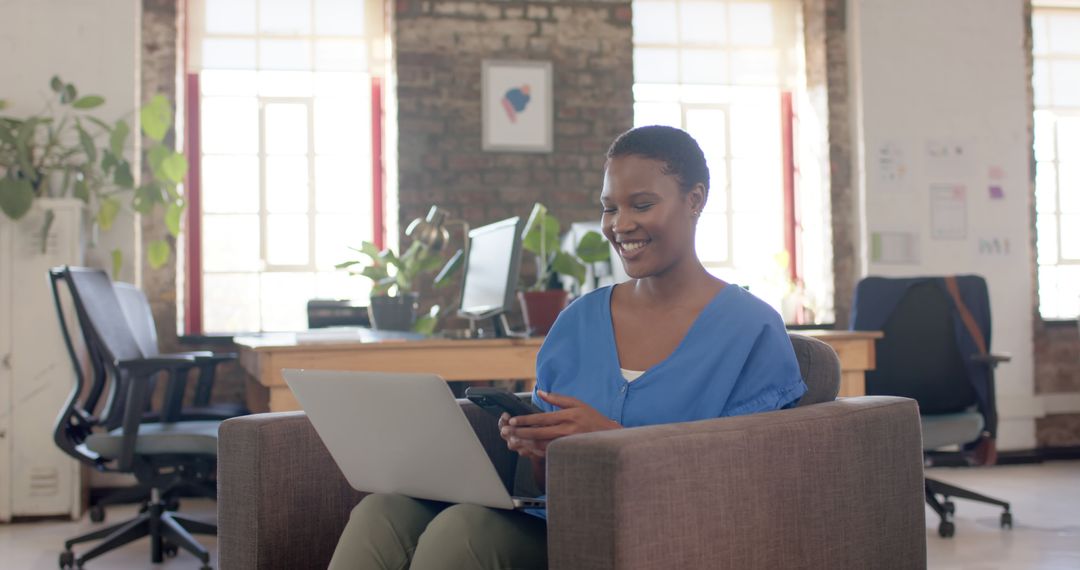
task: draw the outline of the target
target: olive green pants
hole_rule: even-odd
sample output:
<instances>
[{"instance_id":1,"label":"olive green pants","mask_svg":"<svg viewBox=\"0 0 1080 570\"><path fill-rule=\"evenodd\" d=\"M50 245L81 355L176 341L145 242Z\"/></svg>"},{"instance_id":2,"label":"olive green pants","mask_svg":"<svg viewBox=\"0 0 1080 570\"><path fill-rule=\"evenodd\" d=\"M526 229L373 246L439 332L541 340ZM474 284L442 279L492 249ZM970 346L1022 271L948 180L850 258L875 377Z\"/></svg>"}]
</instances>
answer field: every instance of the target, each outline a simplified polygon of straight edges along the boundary
<instances>
[{"instance_id":1,"label":"olive green pants","mask_svg":"<svg viewBox=\"0 0 1080 570\"><path fill-rule=\"evenodd\" d=\"M396 494L374 494L366 497L354 508L339 541L329 566L329 570L377 570L520 569L525 570L547 568L546 535L546 521L521 512L508 511L466 504L452 504L416 499Z\"/></svg>"}]
</instances>

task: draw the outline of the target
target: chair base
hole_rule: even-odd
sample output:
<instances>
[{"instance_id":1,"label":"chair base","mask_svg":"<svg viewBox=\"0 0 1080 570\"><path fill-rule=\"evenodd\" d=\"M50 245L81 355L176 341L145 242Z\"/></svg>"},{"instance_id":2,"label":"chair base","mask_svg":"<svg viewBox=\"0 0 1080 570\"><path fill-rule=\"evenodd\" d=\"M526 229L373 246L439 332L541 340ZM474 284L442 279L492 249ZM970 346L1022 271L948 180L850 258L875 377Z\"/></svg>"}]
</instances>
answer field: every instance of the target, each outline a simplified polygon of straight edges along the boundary
<instances>
[{"instance_id":1,"label":"chair base","mask_svg":"<svg viewBox=\"0 0 1080 570\"><path fill-rule=\"evenodd\" d=\"M948 499L955 497L1000 506L1005 510L1000 516L1000 527L1012 529L1012 517L1009 503L942 482L934 479L924 478L925 502L937 513L940 518L938 533L942 538L951 538L955 532L953 517L955 510L955 505ZM937 499L940 494L942 499Z\"/></svg>"},{"instance_id":2,"label":"chair base","mask_svg":"<svg viewBox=\"0 0 1080 570\"><path fill-rule=\"evenodd\" d=\"M167 505L158 498L148 503L145 510L132 519L67 540L59 561L60 568L82 568L87 561L138 539L149 536L151 540L151 563L161 563L166 555L174 556L180 547L190 552L202 561L201 570L211 570L209 552L193 538L192 533L214 535L217 531L216 525L193 519L168 511ZM102 541L77 558L72 550L74 545L97 540ZM156 492L152 492L155 497L160 495Z\"/></svg>"}]
</instances>

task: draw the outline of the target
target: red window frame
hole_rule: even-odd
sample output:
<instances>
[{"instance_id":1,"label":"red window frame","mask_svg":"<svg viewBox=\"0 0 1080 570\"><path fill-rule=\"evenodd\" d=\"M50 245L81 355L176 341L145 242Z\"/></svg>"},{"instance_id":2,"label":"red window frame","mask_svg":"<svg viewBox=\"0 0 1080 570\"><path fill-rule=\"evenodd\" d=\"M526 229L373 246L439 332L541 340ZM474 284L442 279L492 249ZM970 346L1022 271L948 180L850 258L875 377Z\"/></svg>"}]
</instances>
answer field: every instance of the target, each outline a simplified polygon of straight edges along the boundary
<instances>
[{"instance_id":1,"label":"red window frame","mask_svg":"<svg viewBox=\"0 0 1080 570\"><path fill-rule=\"evenodd\" d=\"M185 186L187 198L185 247L185 261L184 330L186 335L203 335L202 310L202 264L201 247L202 243L201 226L201 162L200 79L198 73L187 73L184 84L186 105L185 152L189 165ZM376 246L382 250L386 241L384 172L383 159L383 84L381 78L371 77L372 130L372 209L374 234L373 239Z\"/></svg>"}]
</instances>

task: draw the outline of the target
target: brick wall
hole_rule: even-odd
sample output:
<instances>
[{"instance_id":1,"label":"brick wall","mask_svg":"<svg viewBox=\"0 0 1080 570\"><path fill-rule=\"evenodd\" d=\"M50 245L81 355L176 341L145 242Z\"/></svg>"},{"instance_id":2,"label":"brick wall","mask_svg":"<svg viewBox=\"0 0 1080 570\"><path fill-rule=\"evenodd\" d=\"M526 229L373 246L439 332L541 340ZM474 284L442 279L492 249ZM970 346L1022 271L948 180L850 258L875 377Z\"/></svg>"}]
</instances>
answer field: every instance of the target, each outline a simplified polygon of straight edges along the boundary
<instances>
[{"instance_id":1,"label":"brick wall","mask_svg":"<svg viewBox=\"0 0 1080 570\"><path fill-rule=\"evenodd\" d=\"M140 25L141 67L138 78L140 91L139 104L144 104L157 94L163 94L177 108L177 79L181 53L182 5L176 0L143 0ZM164 237L174 246L175 239L169 234L164 221L164 209L158 205L151 216L140 216L139 244L136 249L138 282L150 301L162 352L173 352L179 349L177 335L177 263L170 262L157 269L151 268L147 260L146 251L149 244ZM143 180L153 179L149 164L141 164L141 176ZM175 136L171 133L166 141L174 145ZM144 138L143 145L150 141ZM180 120L176 125L184 125ZM170 261L176 258L174 253Z\"/></svg>"},{"instance_id":2,"label":"brick wall","mask_svg":"<svg viewBox=\"0 0 1080 570\"><path fill-rule=\"evenodd\" d=\"M821 170L826 173L831 220L831 240L835 322L839 328L847 328L855 284L859 277L857 246L859 239L859 213L858 190L853 182L854 141L851 121L852 111L849 97L847 19L845 0L803 0L804 39L806 63L807 89L814 107L809 111L815 113L820 121L827 126L828 164Z\"/></svg>"},{"instance_id":3,"label":"brick wall","mask_svg":"<svg viewBox=\"0 0 1080 570\"><path fill-rule=\"evenodd\" d=\"M571 221L598 220L605 151L613 138L633 125L633 74L630 0L516 2L504 1L469 2L398 0L395 4L393 31L397 87L399 204L398 221L402 232L412 218L423 215L433 203L475 226L517 215L526 216L536 200L548 206L566 227ZM481 148L481 64L488 59L549 60L553 65L554 151L549 153L484 152ZM532 265L523 261L524 272Z\"/></svg>"}]
</instances>

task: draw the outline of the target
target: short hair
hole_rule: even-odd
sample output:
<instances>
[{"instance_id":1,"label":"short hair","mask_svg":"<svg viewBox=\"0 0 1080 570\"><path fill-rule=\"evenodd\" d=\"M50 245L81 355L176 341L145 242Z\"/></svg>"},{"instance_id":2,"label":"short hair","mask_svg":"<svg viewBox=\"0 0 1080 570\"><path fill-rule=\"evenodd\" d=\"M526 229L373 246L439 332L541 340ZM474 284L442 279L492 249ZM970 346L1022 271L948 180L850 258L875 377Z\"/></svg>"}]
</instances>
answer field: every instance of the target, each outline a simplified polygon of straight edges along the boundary
<instances>
[{"instance_id":1,"label":"short hair","mask_svg":"<svg viewBox=\"0 0 1080 570\"><path fill-rule=\"evenodd\" d=\"M675 176L682 192L688 192L700 182L708 193L710 176L704 154L697 142L686 132L675 127L655 125L634 128L625 132L615 139L607 153L608 160L619 157L633 155L664 162L664 174Z\"/></svg>"}]
</instances>

